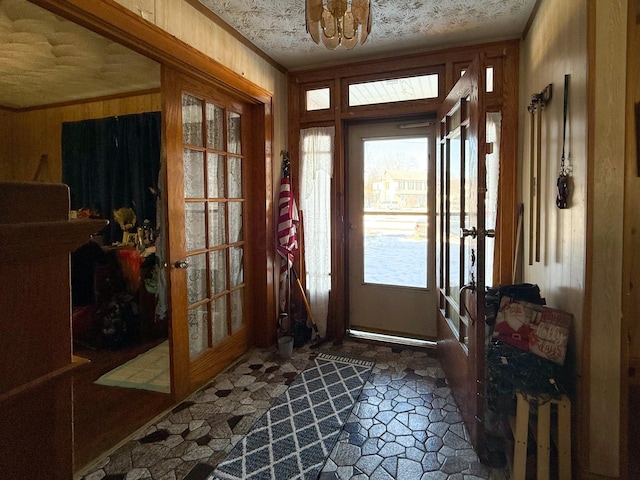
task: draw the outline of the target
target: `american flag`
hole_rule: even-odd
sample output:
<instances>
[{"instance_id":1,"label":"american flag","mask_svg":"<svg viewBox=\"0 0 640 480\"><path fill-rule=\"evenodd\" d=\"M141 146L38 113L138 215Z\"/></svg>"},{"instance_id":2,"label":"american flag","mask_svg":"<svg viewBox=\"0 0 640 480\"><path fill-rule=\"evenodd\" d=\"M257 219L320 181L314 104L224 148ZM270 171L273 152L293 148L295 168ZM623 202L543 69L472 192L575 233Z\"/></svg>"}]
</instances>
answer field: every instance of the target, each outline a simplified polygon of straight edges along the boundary
<instances>
[{"instance_id":1,"label":"american flag","mask_svg":"<svg viewBox=\"0 0 640 480\"><path fill-rule=\"evenodd\" d=\"M281 257L280 273L279 278L280 288L279 295L281 312L285 311L289 269L293 266L295 252L298 250L297 234L298 212L292 190L289 169L289 159L285 156L279 196L278 237L278 243L277 250Z\"/></svg>"}]
</instances>

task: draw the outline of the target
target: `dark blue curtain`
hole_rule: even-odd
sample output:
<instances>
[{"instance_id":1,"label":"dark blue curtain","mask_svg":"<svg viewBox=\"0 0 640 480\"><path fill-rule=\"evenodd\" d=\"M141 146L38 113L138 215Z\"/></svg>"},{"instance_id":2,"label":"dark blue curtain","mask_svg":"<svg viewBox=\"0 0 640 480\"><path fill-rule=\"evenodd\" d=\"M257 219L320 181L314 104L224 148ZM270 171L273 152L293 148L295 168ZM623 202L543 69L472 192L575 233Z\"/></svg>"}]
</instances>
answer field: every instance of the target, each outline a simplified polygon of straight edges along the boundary
<instances>
[{"instance_id":1,"label":"dark blue curtain","mask_svg":"<svg viewBox=\"0 0 640 480\"><path fill-rule=\"evenodd\" d=\"M76 122L67 122L62 124L62 181L70 187L72 209L89 208L96 210L102 217L110 220L110 224L104 233L106 242L120 241L122 234L119 225L113 219L113 210L123 207L131 207L136 214L138 226L142 226L143 219L149 219L155 229L156 211L156 199L151 190L157 191L161 145L161 121L160 112L147 113Z\"/></svg>"}]
</instances>

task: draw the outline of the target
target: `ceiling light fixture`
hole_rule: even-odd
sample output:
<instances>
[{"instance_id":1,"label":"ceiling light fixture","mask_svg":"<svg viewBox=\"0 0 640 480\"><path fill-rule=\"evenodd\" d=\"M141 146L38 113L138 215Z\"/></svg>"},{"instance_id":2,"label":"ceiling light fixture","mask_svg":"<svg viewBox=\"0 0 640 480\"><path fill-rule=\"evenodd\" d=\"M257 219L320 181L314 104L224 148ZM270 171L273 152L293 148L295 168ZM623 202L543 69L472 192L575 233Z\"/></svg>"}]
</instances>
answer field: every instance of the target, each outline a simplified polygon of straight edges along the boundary
<instances>
[{"instance_id":1,"label":"ceiling light fixture","mask_svg":"<svg viewBox=\"0 0 640 480\"><path fill-rule=\"evenodd\" d=\"M347 49L351 49L359 43L364 44L371 30L371 13L369 0L305 0L306 10L306 28L314 41L319 45L321 38L323 43L329 50L334 50L340 45Z\"/></svg>"}]
</instances>

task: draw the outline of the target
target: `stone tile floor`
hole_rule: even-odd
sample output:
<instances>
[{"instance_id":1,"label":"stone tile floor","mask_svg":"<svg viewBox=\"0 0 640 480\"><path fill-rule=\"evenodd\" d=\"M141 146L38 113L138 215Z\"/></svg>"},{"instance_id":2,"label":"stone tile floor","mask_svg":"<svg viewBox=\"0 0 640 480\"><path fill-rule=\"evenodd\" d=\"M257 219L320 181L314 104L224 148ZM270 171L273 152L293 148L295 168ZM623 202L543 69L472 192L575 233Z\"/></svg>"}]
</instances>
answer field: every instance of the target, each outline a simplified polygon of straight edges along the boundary
<instances>
[{"instance_id":1,"label":"stone tile floor","mask_svg":"<svg viewBox=\"0 0 640 480\"><path fill-rule=\"evenodd\" d=\"M319 351L323 351L376 361L373 372L320 475L320 480L339 479L361 479L505 480L509 478L506 472L489 468L480 463L470 443L456 404L439 365L431 350L382 345L346 340L340 347L327 343L314 350L309 344L295 350L291 359L282 359L275 349L252 349L225 372L215 377L209 384L138 433L77 477L83 480L208 480L216 466L268 408Z\"/></svg>"}]
</instances>

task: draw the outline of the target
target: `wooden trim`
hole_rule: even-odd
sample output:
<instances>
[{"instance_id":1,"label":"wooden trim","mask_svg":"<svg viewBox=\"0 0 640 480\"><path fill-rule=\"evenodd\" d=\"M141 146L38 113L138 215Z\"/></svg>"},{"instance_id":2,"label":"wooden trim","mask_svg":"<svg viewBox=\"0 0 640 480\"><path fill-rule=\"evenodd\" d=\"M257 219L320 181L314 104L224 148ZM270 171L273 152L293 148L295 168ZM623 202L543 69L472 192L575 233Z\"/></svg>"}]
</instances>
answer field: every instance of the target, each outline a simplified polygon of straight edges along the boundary
<instances>
[{"instance_id":1,"label":"wooden trim","mask_svg":"<svg viewBox=\"0 0 640 480\"><path fill-rule=\"evenodd\" d=\"M521 38L526 38L535 19L537 15L540 6L542 2L542 0L536 0L536 1L527 21L523 32Z\"/></svg>"},{"instance_id":2,"label":"wooden trim","mask_svg":"<svg viewBox=\"0 0 640 480\"><path fill-rule=\"evenodd\" d=\"M335 66L296 71L290 71L291 82L299 83L320 82L324 80L335 78L354 77L379 73L381 79L385 75L395 74L395 72L415 68L428 68L439 65L446 65L446 71L450 71L451 62L457 62L468 58L468 64L476 54L485 53L488 58L500 56L508 46L519 46L520 38L502 41L464 46L460 46L389 58L382 58L374 60L370 60L343 65L338 70ZM452 76L446 84L449 89L456 83Z\"/></svg>"},{"instance_id":3,"label":"wooden trim","mask_svg":"<svg viewBox=\"0 0 640 480\"><path fill-rule=\"evenodd\" d=\"M113 100L160 93L161 89L158 87L149 89L137 91L119 93L97 97L87 98L50 104L34 106L33 107L13 108L0 107L2 109L6 109L12 112L18 113L64 107L86 104L96 102L101 102Z\"/></svg>"},{"instance_id":4,"label":"wooden trim","mask_svg":"<svg viewBox=\"0 0 640 480\"><path fill-rule=\"evenodd\" d=\"M583 367L580 397L580 416L577 427L579 466L585 474L591 469L589 460L591 447L590 436L590 420L591 400L590 396L591 380L590 368L591 352L591 318L592 310L590 298L593 293L593 288L591 280L593 276L593 267L592 262L586 260L585 265L582 336L582 362ZM593 93L595 85L595 63L596 23L595 14L596 10L594 2L587 2L587 132L587 153L586 192L592 192L594 183L594 175L593 154L595 143L594 136L589 134L595 125L594 114L595 103ZM586 200L585 227L585 258L589 258L594 246L593 237L593 218L592 214L594 205L593 195L588 194Z\"/></svg>"},{"instance_id":5,"label":"wooden trim","mask_svg":"<svg viewBox=\"0 0 640 480\"><path fill-rule=\"evenodd\" d=\"M627 2L623 0L597 0L587 2L587 163L586 236L583 318L583 337L581 395L583 403L579 419L581 445L580 452L581 467L591 473L620 478L622 445L620 436L622 416L619 410L622 401L619 381L616 386L613 378L621 372L613 368L616 362L620 364L620 341L624 342L621 317L623 302L623 262L624 226L622 217L610 213L622 211L624 204L624 180L623 175L625 148L624 130L625 112L618 107L625 97L615 93L626 87L626 61L621 58L629 38L625 35L623 48L620 43L627 25ZM612 367L605 370L604 365Z\"/></svg>"},{"instance_id":6,"label":"wooden trim","mask_svg":"<svg viewBox=\"0 0 640 480\"><path fill-rule=\"evenodd\" d=\"M328 321L327 330L337 342L341 342L346 333L348 305L348 257L347 252L348 228L345 221L347 217L347 188L348 168L346 164L346 125L341 119L340 109L338 105L334 111L335 138L334 143L334 166L332 182L332 190L331 207L334 214L332 224L332 243L331 248L332 270L331 287L330 305L333 322ZM336 81L334 98L337 103L343 94L341 83Z\"/></svg>"},{"instance_id":7,"label":"wooden trim","mask_svg":"<svg viewBox=\"0 0 640 480\"><path fill-rule=\"evenodd\" d=\"M180 236L175 233L184 231L184 212L166 199L181 197L184 180L182 170L178 169L174 172L172 166L182 155L182 128L181 106L178 100L181 93L179 86L179 74L168 67L162 67L161 72L162 82L162 146L161 163L164 177L163 183L165 207L165 234L164 239L166 255L166 264L171 265L180 258L171 257L170 244L184 250L184 235ZM189 362L189 345L174 340L178 338L188 338L186 322L178 322L176 318L187 318L187 311L180 304L174 305L170 292L176 289L182 289L186 292L186 281L176 281L171 273L172 267L168 265L165 269L167 284L167 310L170 314L169 330L171 374L171 391L175 401L185 398L190 392L189 380L187 375Z\"/></svg>"},{"instance_id":8,"label":"wooden trim","mask_svg":"<svg viewBox=\"0 0 640 480\"><path fill-rule=\"evenodd\" d=\"M243 44L247 48L267 62L282 73L287 73L287 69L264 52L234 28L227 23L221 18L197 0L184 0L202 14L208 18L239 42Z\"/></svg>"},{"instance_id":9,"label":"wooden trim","mask_svg":"<svg viewBox=\"0 0 640 480\"><path fill-rule=\"evenodd\" d=\"M191 92L194 96L218 103L232 110L242 112L243 118L251 123L242 123L242 134L244 161L244 225L249 228L245 232L245 290L244 313L247 323L244 328L204 352L196 360L190 357L188 341L189 336L187 320L188 312L186 301L171 302L171 323L173 391L177 401L184 398L225 367L247 349L249 343L262 347L268 347L276 341L275 264L275 234L273 212L273 195L272 154L273 122L271 101L267 103L247 104L209 84L203 84L199 79L184 75L168 67L162 67L163 105L163 164L166 168L165 185L168 221L167 252L169 291L186 292L186 276L183 269L179 271L171 267L186 254L184 231L184 205L182 155L182 129L181 104L182 92Z\"/></svg>"},{"instance_id":10,"label":"wooden trim","mask_svg":"<svg viewBox=\"0 0 640 480\"><path fill-rule=\"evenodd\" d=\"M518 109L519 87L519 50L517 46L511 45L505 49L505 54L502 64L502 97L501 105L502 119L500 147L499 209L495 250L498 269L494 275L495 285L513 284L517 280L512 278L515 259L513 254L516 248L516 242L518 214L518 141L519 123Z\"/></svg>"},{"instance_id":11,"label":"wooden trim","mask_svg":"<svg viewBox=\"0 0 640 480\"><path fill-rule=\"evenodd\" d=\"M404 118L433 115L440 105L440 100L406 105L401 102L345 109L347 85L358 79L382 79L397 76L408 71L428 72L437 69L442 72L440 80L442 97L455 83L454 66L461 62L467 63L478 53L485 53L487 58L496 63L500 63L500 73L495 76L496 92L487 95L489 111L502 111L503 131L501 138L501 169L506 171L504 182L510 188L503 196L504 206L504 219L499 228L504 230L500 245L496 250L499 260L501 279L509 279L504 283L511 283L517 212L518 107L519 39L463 47L458 47L383 60L369 61L343 66L339 69L332 67L290 72L288 76L289 82L289 149L292 166L292 181L297 182L297 171L299 160L299 129L315 126L335 126L335 151L332 187L332 284L327 335L339 339L345 334L348 291L346 282L348 253L345 241L347 233L344 226L346 194L345 175L348 167L345 163L344 135L349 123L355 120L370 120L386 118ZM334 82L331 112L303 112L300 96L311 85L330 85ZM516 214L516 220L509 217Z\"/></svg>"},{"instance_id":12,"label":"wooden trim","mask_svg":"<svg viewBox=\"0 0 640 480\"><path fill-rule=\"evenodd\" d=\"M228 338L216 346L215 350L207 351L189 371L190 385L191 390L194 391L219 373L236 359L238 350L246 351L249 339L249 334L246 327L240 332L235 333L233 337Z\"/></svg>"},{"instance_id":13,"label":"wooden trim","mask_svg":"<svg viewBox=\"0 0 640 480\"><path fill-rule=\"evenodd\" d=\"M5 392L0 393L0 403L7 401L41 387L53 381L58 381L68 375L75 372L77 368L87 365L90 361L82 357L72 355L72 362L65 365L42 376L36 378L24 384Z\"/></svg>"},{"instance_id":14,"label":"wooden trim","mask_svg":"<svg viewBox=\"0 0 640 480\"><path fill-rule=\"evenodd\" d=\"M120 5L113 0L33 0L34 3L94 31L177 71L193 77L202 82L215 85L219 88L252 103L260 102L269 103L271 94L231 69L221 64L160 28L136 15L130 10Z\"/></svg>"},{"instance_id":15,"label":"wooden trim","mask_svg":"<svg viewBox=\"0 0 640 480\"><path fill-rule=\"evenodd\" d=\"M66 252L73 251L88 240L91 234L95 234L107 225L109 221L97 219L93 220L76 220L3 224L0 230L0 262L11 263L51 256ZM47 238L53 241L45 251L41 247L43 238Z\"/></svg>"},{"instance_id":16,"label":"wooden trim","mask_svg":"<svg viewBox=\"0 0 640 480\"><path fill-rule=\"evenodd\" d=\"M20 112L21 109L0 105L0 111L5 111L11 113L16 113Z\"/></svg>"},{"instance_id":17,"label":"wooden trim","mask_svg":"<svg viewBox=\"0 0 640 480\"><path fill-rule=\"evenodd\" d=\"M630 430L630 382L638 382L638 373L640 369L640 360L639 339L635 337L639 329L632 330L637 313L636 308L639 297L634 285L638 275L636 267L638 256L636 252L638 241L632 233L638 224L639 213L637 188L640 172L637 167L640 154L640 120L636 115L638 106L636 102L640 101L640 61L637 55L632 54L640 43L640 28L638 21L640 6L638 2L628 1L627 34L626 139L625 194L624 219L622 295L622 316L620 352L621 356L621 423L620 438L621 478L628 478L631 464L631 449L634 441L640 433ZM630 377L631 367L637 371L634 381ZM638 459L633 459L637 466Z\"/></svg>"},{"instance_id":18,"label":"wooden trim","mask_svg":"<svg viewBox=\"0 0 640 480\"><path fill-rule=\"evenodd\" d=\"M251 160L248 164L246 172L248 178L247 195L247 219L246 224L251 225L252 238L246 238L248 256L245 268L252 285L251 301L247 307L248 315L254 322L248 324L249 331L247 335L252 345L266 348L275 343L277 338L276 334L278 313L276 298L276 293L278 288L279 264L276 258L276 226L274 217L273 164L272 140L273 136L273 125L272 104L253 106L252 118L253 123L250 134Z\"/></svg>"}]
</instances>

